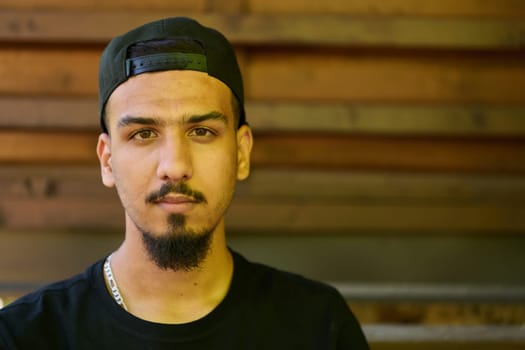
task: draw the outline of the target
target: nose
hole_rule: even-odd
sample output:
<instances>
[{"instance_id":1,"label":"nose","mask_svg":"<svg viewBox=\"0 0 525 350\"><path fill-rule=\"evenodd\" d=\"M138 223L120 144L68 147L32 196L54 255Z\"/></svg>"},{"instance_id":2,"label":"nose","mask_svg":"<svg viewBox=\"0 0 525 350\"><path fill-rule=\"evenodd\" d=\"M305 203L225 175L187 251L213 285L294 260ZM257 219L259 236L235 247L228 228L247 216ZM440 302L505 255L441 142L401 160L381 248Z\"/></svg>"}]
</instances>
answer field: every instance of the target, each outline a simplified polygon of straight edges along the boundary
<instances>
[{"instance_id":1,"label":"nose","mask_svg":"<svg viewBox=\"0 0 525 350\"><path fill-rule=\"evenodd\" d=\"M157 170L157 174L159 178L165 181L177 182L190 179L192 175L192 158L191 151L187 142L184 138L173 136L174 137L165 138L159 150L159 157Z\"/></svg>"}]
</instances>

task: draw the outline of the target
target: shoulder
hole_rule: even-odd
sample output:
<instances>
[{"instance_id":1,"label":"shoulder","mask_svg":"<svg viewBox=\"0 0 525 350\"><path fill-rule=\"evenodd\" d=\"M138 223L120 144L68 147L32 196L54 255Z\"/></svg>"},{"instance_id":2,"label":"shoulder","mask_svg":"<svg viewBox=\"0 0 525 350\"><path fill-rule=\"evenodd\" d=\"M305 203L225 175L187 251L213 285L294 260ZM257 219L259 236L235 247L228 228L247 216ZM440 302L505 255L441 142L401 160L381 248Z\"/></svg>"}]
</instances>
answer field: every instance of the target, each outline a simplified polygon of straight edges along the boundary
<instances>
[{"instance_id":1,"label":"shoulder","mask_svg":"<svg viewBox=\"0 0 525 350\"><path fill-rule=\"evenodd\" d=\"M274 298L274 302L299 303L315 303L315 305L329 307L342 307L347 308L343 298L336 288L326 283L307 278L302 275L279 269L260 263L251 262L237 253L235 257L236 268L239 267L239 278L242 285L247 288L252 288L254 293L257 295Z\"/></svg>"},{"instance_id":2,"label":"shoulder","mask_svg":"<svg viewBox=\"0 0 525 350\"><path fill-rule=\"evenodd\" d=\"M93 286L93 277L94 267L100 265L100 262L91 266L83 273L61 281L50 284L24 296L0 309L0 333L2 328L8 329L10 333L17 333L28 327L41 325L51 320L58 321L57 318L64 318L76 312L80 306L79 301L89 294Z\"/></svg>"},{"instance_id":3,"label":"shoulder","mask_svg":"<svg viewBox=\"0 0 525 350\"><path fill-rule=\"evenodd\" d=\"M313 344L321 339L333 342L333 349L368 349L367 343L358 322L341 293L334 287L328 284L262 264L251 262L239 255L234 255L236 266L240 271L234 273L236 284L241 286L236 293L238 303L242 300L244 309L249 310L250 315L257 315L257 323L259 328L268 325L268 331L274 332L276 323L288 333L282 337L289 337L292 333L301 339L309 339L309 343Z\"/></svg>"}]
</instances>

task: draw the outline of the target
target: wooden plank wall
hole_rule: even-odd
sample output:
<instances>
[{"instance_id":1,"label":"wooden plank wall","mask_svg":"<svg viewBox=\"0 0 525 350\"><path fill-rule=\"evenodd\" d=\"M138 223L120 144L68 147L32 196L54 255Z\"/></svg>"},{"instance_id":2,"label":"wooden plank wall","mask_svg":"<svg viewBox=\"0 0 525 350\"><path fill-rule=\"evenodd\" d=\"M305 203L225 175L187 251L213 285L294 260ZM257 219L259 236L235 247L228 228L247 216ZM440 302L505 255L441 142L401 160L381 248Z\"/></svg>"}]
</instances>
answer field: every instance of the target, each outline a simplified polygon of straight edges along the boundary
<instances>
[{"instance_id":1,"label":"wooden plank wall","mask_svg":"<svg viewBox=\"0 0 525 350\"><path fill-rule=\"evenodd\" d=\"M291 238L291 245L314 250L327 241L327 255L338 259L320 259L317 278L335 280L364 326L374 349L525 349L525 339L519 326L525 322L524 261L521 252L525 245L525 4L520 0L365 1L241 0L118 1L114 0L3 0L0 4L0 224L0 296L10 300L36 285L72 274L117 246L123 227L122 211L114 192L103 188L99 179L95 149L98 126L96 93L98 60L105 43L115 35L145 21L171 15L189 15L221 30L234 42L245 77L248 117L256 135L252 177L240 186L227 220L233 245L269 261L295 261L291 251L275 254L280 243ZM307 254L298 260L297 271L315 275ZM463 247L455 265L448 266L450 250L459 246ZM403 265L403 257L412 254L415 247L423 251L418 259ZM492 247L491 260L485 251L472 253L467 247ZM463 261L473 266L470 270L456 268ZM439 263L443 278L431 273ZM422 256L438 256L430 263ZM429 278L411 278L424 272ZM359 250L368 252L356 261Z\"/></svg>"}]
</instances>

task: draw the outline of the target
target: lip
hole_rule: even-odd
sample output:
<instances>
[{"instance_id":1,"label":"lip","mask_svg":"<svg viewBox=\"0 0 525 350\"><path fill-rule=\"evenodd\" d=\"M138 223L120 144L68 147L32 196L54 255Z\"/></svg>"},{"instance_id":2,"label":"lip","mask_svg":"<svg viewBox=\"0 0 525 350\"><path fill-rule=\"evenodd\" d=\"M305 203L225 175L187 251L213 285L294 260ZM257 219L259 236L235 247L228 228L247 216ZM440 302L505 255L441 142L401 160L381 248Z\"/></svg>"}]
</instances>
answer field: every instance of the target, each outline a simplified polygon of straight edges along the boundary
<instances>
[{"instance_id":1,"label":"lip","mask_svg":"<svg viewBox=\"0 0 525 350\"><path fill-rule=\"evenodd\" d=\"M190 197L179 195L173 196L169 195L159 199L155 201L156 204L165 210L171 213L184 213L190 210L197 204L196 200Z\"/></svg>"},{"instance_id":2,"label":"lip","mask_svg":"<svg viewBox=\"0 0 525 350\"><path fill-rule=\"evenodd\" d=\"M196 203L196 200L190 197L185 196L181 195L168 195L161 198L156 201L158 203L175 204Z\"/></svg>"}]
</instances>

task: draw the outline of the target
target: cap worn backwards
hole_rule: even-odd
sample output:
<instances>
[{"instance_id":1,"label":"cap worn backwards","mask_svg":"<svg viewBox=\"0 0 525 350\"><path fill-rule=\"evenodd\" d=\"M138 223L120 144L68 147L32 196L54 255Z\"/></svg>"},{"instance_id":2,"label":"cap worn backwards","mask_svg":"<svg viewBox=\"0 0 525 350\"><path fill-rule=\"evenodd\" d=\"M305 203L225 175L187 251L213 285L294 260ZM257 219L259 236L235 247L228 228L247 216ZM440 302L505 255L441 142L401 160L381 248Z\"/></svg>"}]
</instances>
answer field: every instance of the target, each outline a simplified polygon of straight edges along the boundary
<instances>
[{"instance_id":1,"label":"cap worn backwards","mask_svg":"<svg viewBox=\"0 0 525 350\"><path fill-rule=\"evenodd\" d=\"M169 70L192 70L204 72L226 84L238 100L240 112L239 126L245 124L244 97L242 77L233 47L225 37L216 30L203 26L193 19L182 17L173 17L147 23L113 39L106 47L101 57L99 69L99 107L100 123L103 131L108 132L104 120L104 110L109 97L117 87L131 77L142 73ZM172 49L153 54L148 54L129 57L128 48L136 44L154 40L165 40L168 39L178 39L195 41L201 49L190 53L187 49L178 51Z\"/></svg>"}]
</instances>

